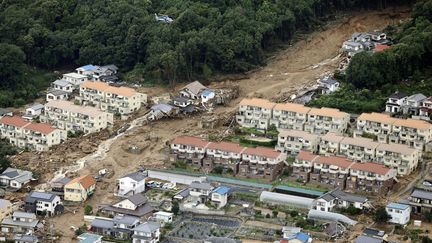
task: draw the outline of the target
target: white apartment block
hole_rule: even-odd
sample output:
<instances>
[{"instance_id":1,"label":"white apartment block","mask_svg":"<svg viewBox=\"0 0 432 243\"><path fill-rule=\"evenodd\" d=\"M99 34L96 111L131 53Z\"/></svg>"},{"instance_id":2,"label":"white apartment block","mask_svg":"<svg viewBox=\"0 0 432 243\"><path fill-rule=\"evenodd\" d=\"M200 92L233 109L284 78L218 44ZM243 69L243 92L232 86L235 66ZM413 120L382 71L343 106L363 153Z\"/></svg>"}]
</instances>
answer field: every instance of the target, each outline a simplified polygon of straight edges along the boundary
<instances>
[{"instance_id":1,"label":"white apartment block","mask_svg":"<svg viewBox=\"0 0 432 243\"><path fill-rule=\"evenodd\" d=\"M358 136L364 133L376 134L380 143L400 144L404 144L422 151L425 145L426 144L432 141L432 124L422 120L393 118L388 115L379 113L362 113L357 120L357 128L354 134Z\"/></svg>"},{"instance_id":2,"label":"white apartment block","mask_svg":"<svg viewBox=\"0 0 432 243\"><path fill-rule=\"evenodd\" d=\"M241 101L236 115L236 120L239 125L246 127L251 127L263 130L268 129L270 125L275 125L277 128L282 129L301 130L316 134L323 134L330 132L341 134L346 130L349 122L349 114L342 112L337 109L329 108L310 108L299 104L289 103L285 103L277 104L264 99L259 99L255 98L249 99L246 98Z\"/></svg>"},{"instance_id":3,"label":"white apartment block","mask_svg":"<svg viewBox=\"0 0 432 243\"><path fill-rule=\"evenodd\" d=\"M284 153L292 155L297 155L301 150L305 150L313 152L317 152L320 141L320 137L318 135L309 133L304 131L294 130L289 130L279 129L278 141L275 149Z\"/></svg>"},{"instance_id":4,"label":"white apartment block","mask_svg":"<svg viewBox=\"0 0 432 243\"><path fill-rule=\"evenodd\" d=\"M57 100L48 102L45 106L44 114L40 118L42 121L51 123L54 126L60 129L63 129L67 131L82 131L85 133L90 133L99 131L108 127L113 124L113 114L101 111L96 108L87 106L80 106L68 101L61 100Z\"/></svg>"},{"instance_id":5,"label":"white apartment block","mask_svg":"<svg viewBox=\"0 0 432 243\"><path fill-rule=\"evenodd\" d=\"M366 138L358 137L353 138L340 136L332 133L329 133L321 138L319 154L338 154L343 155L354 161L361 162L374 161L394 169L397 170L398 175L405 175L409 174L417 167L420 156L420 152L417 150L406 145L398 144L382 144Z\"/></svg>"},{"instance_id":6,"label":"white apartment block","mask_svg":"<svg viewBox=\"0 0 432 243\"><path fill-rule=\"evenodd\" d=\"M7 140L12 144L20 148L27 148L32 150L41 151L47 151L51 146L59 144L67 139L67 135L65 131L55 128L49 124L45 123L34 123L27 120L23 118L15 116L5 116L0 119L0 137Z\"/></svg>"},{"instance_id":7,"label":"white apartment block","mask_svg":"<svg viewBox=\"0 0 432 243\"><path fill-rule=\"evenodd\" d=\"M122 115L130 114L138 110L141 106L147 102L147 95L137 92L134 89L126 87L115 87L103 82L95 81L86 81L80 85L80 95L76 98L81 104L94 106L102 111L106 111L112 113L118 113Z\"/></svg>"},{"instance_id":8,"label":"white apartment block","mask_svg":"<svg viewBox=\"0 0 432 243\"><path fill-rule=\"evenodd\" d=\"M62 79L69 82L70 83L74 86L77 87L84 82L88 80L88 77L84 75L71 72L73 73L69 73L63 74L63 78Z\"/></svg>"}]
</instances>

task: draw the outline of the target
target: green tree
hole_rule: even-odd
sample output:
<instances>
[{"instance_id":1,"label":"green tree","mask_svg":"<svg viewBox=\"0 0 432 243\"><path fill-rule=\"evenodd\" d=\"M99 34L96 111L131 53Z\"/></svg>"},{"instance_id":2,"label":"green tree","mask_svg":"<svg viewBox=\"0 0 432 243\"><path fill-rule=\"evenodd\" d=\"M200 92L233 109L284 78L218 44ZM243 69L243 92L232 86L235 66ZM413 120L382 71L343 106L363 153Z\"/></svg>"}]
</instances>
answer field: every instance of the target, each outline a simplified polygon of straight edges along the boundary
<instances>
[{"instance_id":1,"label":"green tree","mask_svg":"<svg viewBox=\"0 0 432 243\"><path fill-rule=\"evenodd\" d=\"M177 201L173 201L172 204L171 212L175 214L173 215L178 215L180 209L179 204Z\"/></svg>"},{"instance_id":2,"label":"green tree","mask_svg":"<svg viewBox=\"0 0 432 243\"><path fill-rule=\"evenodd\" d=\"M389 215L388 214L385 208L386 207L379 207L375 212L374 217L374 221L377 223L384 223L391 219L391 216Z\"/></svg>"},{"instance_id":3,"label":"green tree","mask_svg":"<svg viewBox=\"0 0 432 243\"><path fill-rule=\"evenodd\" d=\"M87 204L84 208L84 214L87 215L91 215L93 212L93 208L92 206Z\"/></svg>"}]
</instances>

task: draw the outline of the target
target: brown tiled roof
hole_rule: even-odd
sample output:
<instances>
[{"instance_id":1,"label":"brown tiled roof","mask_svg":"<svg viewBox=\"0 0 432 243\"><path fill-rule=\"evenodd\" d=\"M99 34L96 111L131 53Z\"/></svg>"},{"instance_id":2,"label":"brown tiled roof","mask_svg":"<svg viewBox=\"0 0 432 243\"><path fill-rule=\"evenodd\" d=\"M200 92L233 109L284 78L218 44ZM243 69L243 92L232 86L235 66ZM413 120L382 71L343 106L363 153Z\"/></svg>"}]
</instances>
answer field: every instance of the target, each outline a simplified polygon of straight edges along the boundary
<instances>
[{"instance_id":1,"label":"brown tiled roof","mask_svg":"<svg viewBox=\"0 0 432 243\"><path fill-rule=\"evenodd\" d=\"M368 163L354 163L351 167L351 169L369 172L377 174L384 175L388 173L391 169L384 166L384 165L376 163L370 162L366 162Z\"/></svg>"},{"instance_id":2,"label":"brown tiled roof","mask_svg":"<svg viewBox=\"0 0 432 243\"><path fill-rule=\"evenodd\" d=\"M410 155L416 152L417 152L417 150L406 145L400 144L379 144L379 146L375 149L377 150L384 151L388 151L396 153L400 153L406 155Z\"/></svg>"},{"instance_id":3,"label":"brown tiled roof","mask_svg":"<svg viewBox=\"0 0 432 243\"><path fill-rule=\"evenodd\" d=\"M316 159L317 157L321 157L320 156L312 153L308 151L303 150L302 149L296 157L296 159L301 160L308 161L312 161Z\"/></svg>"},{"instance_id":4,"label":"brown tiled roof","mask_svg":"<svg viewBox=\"0 0 432 243\"><path fill-rule=\"evenodd\" d=\"M311 108L305 106L300 104L292 103L277 103L274 107L275 110L281 110L293 112L302 113L308 113Z\"/></svg>"},{"instance_id":5,"label":"brown tiled roof","mask_svg":"<svg viewBox=\"0 0 432 243\"><path fill-rule=\"evenodd\" d=\"M356 119L358 120L362 120L374 122L388 124L393 124L396 120L397 119L393 118L386 114L373 112L371 113L363 113Z\"/></svg>"},{"instance_id":6,"label":"brown tiled roof","mask_svg":"<svg viewBox=\"0 0 432 243\"><path fill-rule=\"evenodd\" d=\"M204 148L211 143L201 138L190 136L177 136L172 142L172 144L179 144L193 146L203 148Z\"/></svg>"},{"instance_id":7,"label":"brown tiled roof","mask_svg":"<svg viewBox=\"0 0 432 243\"><path fill-rule=\"evenodd\" d=\"M254 155L259 156L270 158L276 158L280 156L281 152L275 151L275 150L271 148L261 147L257 147L255 148L246 148L246 151L245 149L244 154Z\"/></svg>"},{"instance_id":8,"label":"brown tiled roof","mask_svg":"<svg viewBox=\"0 0 432 243\"><path fill-rule=\"evenodd\" d=\"M335 156L320 156L317 160L316 158L316 163L320 163L330 165L334 165L343 168L350 168L350 167L354 162L347 159L343 157Z\"/></svg>"},{"instance_id":9,"label":"brown tiled roof","mask_svg":"<svg viewBox=\"0 0 432 243\"><path fill-rule=\"evenodd\" d=\"M344 137L342 141L341 140L341 144L346 144L363 147L371 149L375 149L379 144L379 143L372 140L372 139L360 137L354 137L356 138L348 137Z\"/></svg>"},{"instance_id":10,"label":"brown tiled roof","mask_svg":"<svg viewBox=\"0 0 432 243\"><path fill-rule=\"evenodd\" d=\"M323 107L321 108L311 108L308 114L311 115L316 115L328 117L339 118L348 117L349 115L348 113L342 112L338 109Z\"/></svg>"},{"instance_id":11,"label":"brown tiled roof","mask_svg":"<svg viewBox=\"0 0 432 243\"><path fill-rule=\"evenodd\" d=\"M224 141L222 142L213 142L209 144L207 148L210 149L215 149L223 151L237 153L241 153L245 148L236 143L228 142L224 142Z\"/></svg>"},{"instance_id":12,"label":"brown tiled roof","mask_svg":"<svg viewBox=\"0 0 432 243\"><path fill-rule=\"evenodd\" d=\"M318 135L312 134L308 132L304 131L296 130L290 130L280 129L279 132L279 136L290 137L300 137L305 139L310 140L318 139Z\"/></svg>"},{"instance_id":13,"label":"brown tiled roof","mask_svg":"<svg viewBox=\"0 0 432 243\"><path fill-rule=\"evenodd\" d=\"M420 130L432 129L432 124L431 124L428 122L422 120L410 119L398 119L392 124L395 126L401 126L411 128L422 129Z\"/></svg>"},{"instance_id":14,"label":"brown tiled roof","mask_svg":"<svg viewBox=\"0 0 432 243\"><path fill-rule=\"evenodd\" d=\"M47 123L32 123L26 126L25 125L25 129L31 130L37 132L39 132L43 134L47 135L51 133L57 129Z\"/></svg>"},{"instance_id":15,"label":"brown tiled roof","mask_svg":"<svg viewBox=\"0 0 432 243\"><path fill-rule=\"evenodd\" d=\"M328 133L321 137L321 140L332 142L339 143L344 139L344 137L340 135L338 135L334 133L328 132L330 133Z\"/></svg>"},{"instance_id":16,"label":"brown tiled roof","mask_svg":"<svg viewBox=\"0 0 432 243\"><path fill-rule=\"evenodd\" d=\"M136 94L136 92L134 89L126 87L119 87L111 86L108 84L103 82L95 81L85 81L79 86L82 87L97 90L110 93L116 94L122 96L130 97Z\"/></svg>"},{"instance_id":17,"label":"brown tiled roof","mask_svg":"<svg viewBox=\"0 0 432 243\"><path fill-rule=\"evenodd\" d=\"M273 108L276 104L270 101L265 99L255 98L244 98L240 103L240 105L254 106L269 109L273 109Z\"/></svg>"},{"instance_id":18,"label":"brown tiled roof","mask_svg":"<svg viewBox=\"0 0 432 243\"><path fill-rule=\"evenodd\" d=\"M67 183L65 186L75 183L77 183L77 182L81 184L83 188L87 189L91 187L92 185L96 184L96 182L94 178L91 175L87 174L74 179Z\"/></svg>"},{"instance_id":19,"label":"brown tiled roof","mask_svg":"<svg viewBox=\"0 0 432 243\"><path fill-rule=\"evenodd\" d=\"M55 108L75 113L80 114L86 115L90 117L97 117L101 115L105 113L103 112L98 109L94 107L89 106L85 106L75 105L73 102L64 100L55 100L48 102L45 106L48 108Z\"/></svg>"},{"instance_id":20,"label":"brown tiled roof","mask_svg":"<svg viewBox=\"0 0 432 243\"><path fill-rule=\"evenodd\" d=\"M0 119L0 124L4 124L13 126L18 127L23 127L30 123L29 121L21 117L15 116L5 116Z\"/></svg>"}]
</instances>

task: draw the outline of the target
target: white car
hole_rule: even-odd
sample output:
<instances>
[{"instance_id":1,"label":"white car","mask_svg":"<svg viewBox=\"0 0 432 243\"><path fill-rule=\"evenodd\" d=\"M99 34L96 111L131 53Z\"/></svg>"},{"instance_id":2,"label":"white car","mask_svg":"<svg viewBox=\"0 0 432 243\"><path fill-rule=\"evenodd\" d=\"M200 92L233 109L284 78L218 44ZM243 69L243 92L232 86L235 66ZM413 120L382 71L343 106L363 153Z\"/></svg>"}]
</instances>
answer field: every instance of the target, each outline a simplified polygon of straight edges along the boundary
<instances>
[{"instance_id":1,"label":"white car","mask_svg":"<svg viewBox=\"0 0 432 243\"><path fill-rule=\"evenodd\" d=\"M164 189L170 190L174 189L176 185L173 183L166 183L161 187Z\"/></svg>"}]
</instances>

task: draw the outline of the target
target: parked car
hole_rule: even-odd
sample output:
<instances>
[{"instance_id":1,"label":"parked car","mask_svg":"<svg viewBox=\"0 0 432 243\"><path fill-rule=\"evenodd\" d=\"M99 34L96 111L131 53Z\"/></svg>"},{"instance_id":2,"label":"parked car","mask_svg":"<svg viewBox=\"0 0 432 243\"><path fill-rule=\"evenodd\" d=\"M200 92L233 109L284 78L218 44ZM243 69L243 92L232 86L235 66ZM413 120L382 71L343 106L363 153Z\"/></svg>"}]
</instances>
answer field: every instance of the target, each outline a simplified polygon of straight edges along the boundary
<instances>
[{"instance_id":1,"label":"parked car","mask_svg":"<svg viewBox=\"0 0 432 243\"><path fill-rule=\"evenodd\" d=\"M152 188L156 187L155 182L156 181L150 181L146 183L146 187Z\"/></svg>"},{"instance_id":2,"label":"parked car","mask_svg":"<svg viewBox=\"0 0 432 243\"><path fill-rule=\"evenodd\" d=\"M173 183L166 183L161 187L164 189L170 190L174 189L176 185Z\"/></svg>"},{"instance_id":3,"label":"parked car","mask_svg":"<svg viewBox=\"0 0 432 243\"><path fill-rule=\"evenodd\" d=\"M162 184L161 182L154 182L155 187L159 188L163 185Z\"/></svg>"}]
</instances>

